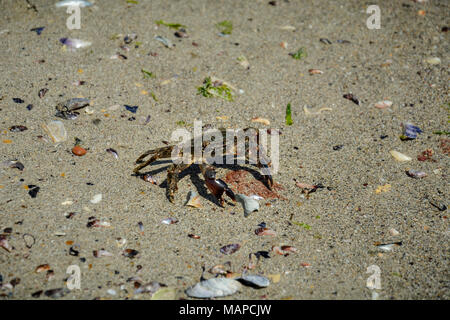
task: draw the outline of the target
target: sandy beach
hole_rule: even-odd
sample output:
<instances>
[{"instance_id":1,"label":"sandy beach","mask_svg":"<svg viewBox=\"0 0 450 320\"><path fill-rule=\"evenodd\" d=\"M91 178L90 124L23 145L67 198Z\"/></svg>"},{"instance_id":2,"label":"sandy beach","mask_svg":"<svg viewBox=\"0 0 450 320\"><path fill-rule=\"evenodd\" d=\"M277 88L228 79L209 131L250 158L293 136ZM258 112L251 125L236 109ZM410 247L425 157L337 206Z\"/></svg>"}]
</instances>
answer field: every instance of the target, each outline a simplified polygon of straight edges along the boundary
<instances>
[{"instance_id":1,"label":"sandy beach","mask_svg":"<svg viewBox=\"0 0 450 320\"><path fill-rule=\"evenodd\" d=\"M449 278L448 170L450 149L449 126L449 2L444 0L414 1L299 1L157 1L95 0L92 6L81 8L81 29L68 30L66 22L70 14L50 0L4 0L0 2L0 254L0 299L152 299L152 292L135 292L138 287L154 281L167 286L171 299L193 299L184 291L199 282L204 268L204 279L217 276L207 271L218 264L231 278L247 270L271 280L268 287L257 289L244 285L237 293L216 299L357 299L450 299ZM219 128L263 128L280 129L279 170L273 177L279 197L259 200L260 209L245 217L242 205L228 200L222 209L204 184L198 165L182 172L173 204L166 198L167 170L171 160L159 161L146 169L158 183L149 183L132 174L136 159L146 150L167 146L175 129L185 128L192 133L194 120ZM220 79L233 87L233 101L197 94L207 76ZM89 105L77 111L79 115L72 120L55 116L57 105L74 98L89 98ZM224 180L233 169L246 171L249 183L257 183L257 166L219 165L216 176ZM57 120L62 123L67 134L65 141L54 143L42 126ZM367 5L378 5L381 15L380 29L367 28ZM67 290L69 265L80 269L80 289ZM74 49L61 43L60 38L89 40L90 46ZM187 192L198 191L202 208L185 207ZM415 138L401 139L407 122L421 129ZM222 35L217 23L231 21L232 33ZM176 28L158 22L181 24L187 37L175 37ZM230 244L240 244L240 250L224 255L219 249ZM368 287L368 278L374 274L370 267L380 280L378 288ZM255 235L261 223L277 234ZM411 158L400 163L389 152L395 150ZM76 142L88 152L80 157L71 152ZM293 125L286 125L286 105L291 104ZM426 173L422 179L408 176L408 169ZM156 36L170 40L174 47L168 49ZM291 250L278 255L276 247L291 246ZM98 250L106 250L111 256L94 257ZM374 107L379 101L393 102L384 108ZM258 117L270 121L270 125L251 121ZM179 222L168 225L161 222L169 217ZM240 185L228 183L236 194ZM101 201L90 201L100 193ZM343 97L352 93L354 101ZM106 150L113 148L118 158Z\"/></svg>"}]
</instances>

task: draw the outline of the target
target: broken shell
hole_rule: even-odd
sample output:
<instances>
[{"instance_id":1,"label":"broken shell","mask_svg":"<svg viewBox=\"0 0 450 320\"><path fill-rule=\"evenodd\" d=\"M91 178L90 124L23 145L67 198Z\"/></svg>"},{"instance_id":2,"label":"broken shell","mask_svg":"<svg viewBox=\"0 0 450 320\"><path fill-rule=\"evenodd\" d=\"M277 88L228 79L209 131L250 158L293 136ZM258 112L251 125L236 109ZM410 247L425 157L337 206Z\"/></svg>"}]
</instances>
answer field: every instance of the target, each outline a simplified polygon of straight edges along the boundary
<instances>
[{"instance_id":1,"label":"broken shell","mask_svg":"<svg viewBox=\"0 0 450 320\"><path fill-rule=\"evenodd\" d=\"M149 182L155 185L159 184L158 183L157 180L153 178L150 174L146 174L142 176L142 179L147 182Z\"/></svg>"},{"instance_id":2,"label":"broken shell","mask_svg":"<svg viewBox=\"0 0 450 320\"><path fill-rule=\"evenodd\" d=\"M72 49L77 49L87 47L91 45L92 43L88 41L72 38L61 38L60 41L62 44Z\"/></svg>"},{"instance_id":3,"label":"broken shell","mask_svg":"<svg viewBox=\"0 0 450 320\"><path fill-rule=\"evenodd\" d=\"M0 247L1 247L6 250L6 251L11 252L12 248L8 242L5 236L1 235L0 236Z\"/></svg>"},{"instance_id":4,"label":"broken shell","mask_svg":"<svg viewBox=\"0 0 450 320\"><path fill-rule=\"evenodd\" d=\"M167 224L168 225L177 223L179 221L175 218L170 217L165 219L164 218L161 222L164 224Z\"/></svg>"},{"instance_id":5,"label":"broken shell","mask_svg":"<svg viewBox=\"0 0 450 320\"><path fill-rule=\"evenodd\" d=\"M24 167L24 166L21 162L17 161L13 160L15 161L4 161L0 163L0 167L4 167L15 168L19 169L21 171L23 171Z\"/></svg>"},{"instance_id":6,"label":"broken shell","mask_svg":"<svg viewBox=\"0 0 450 320\"><path fill-rule=\"evenodd\" d=\"M424 61L427 62L427 63L432 65L436 65L441 63L441 59L437 57L431 57L433 58L429 58Z\"/></svg>"},{"instance_id":7,"label":"broken shell","mask_svg":"<svg viewBox=\"0 0 450 320\"><path fill-rule=\"evenodd\" d=\"M111 154L117 159L119 158L117 151L111 148L107 148L109 149L106 149L106 153L107 152Z\"/></svg>"},{"instance_id":8,"label":"broken shell","mask_svg":"<svg viewBox=\"0 0 450 320\"><path fill-rule=\"evenodd\" d=\"M65 129L64 125L61 121L57 120L56 121L52 121L48 124L43 124L42 126L44 130L49 136L53 141L55 143L64 142L67 138L67 133Z\"/></svg>"},{"instance_id":9,"label":"broken shell","mask_svg":"<svg viewBox=\"0 0 450 320\"><path fill-rule=\"evenodd\" d=\"M414 178L418 179L426 177L427 175L426 173L422 171L416 170L411 169L406 171L406 174L411 177Z\"/></svg>"},{"instance_id":10,"label":"broken shell","mask_svg":"<svg viewBox=\"0 0 450 320\"><path fill-rule=\"evenodd\" d=\"M286 246L281 246L281 250L286 251L284 252L289 252L293 253L297 252L297 249L295 247L291 246L290 246L284 245Z\"/></svg>"},{"instance_id":11,"label":"broken shell","mask_svg":"<svg viewBox=\"0 0 450 320\"><path fill-rule=\"evenodd\" d=\"M119 248L124 246L127 242L127 240L123 238L117 238L116 241L116 243Z\"/></svg>"},{"instance_id":12,"label":"broken shell","mask_svg":"<svg viewBox=\"0 0 450 320\"><path fill-rule=\"evenodd\" d=\"M257 117L253 118L250 120L253 122L261 123L265 125L270 125L270 121L268 119Z\"/></svg>"},{"instance_id":13,"label":"broken shell","mask_svg":"<svg viewBox=\"0 0 450 320\"><path fill-rule=\"evenodd\" d=\"M53 289L45 291L44 293L47 297L54 298L60 298L64 296L65 295L70 292L70 290L66 288L56 288L58 289Z\"/></svg>"},{"instance_id":14,"label":"broken shell","mask_svg":"<svg viewBox=\"0 0 450 320\"><path fill-rule=\"evenodd\" d=\"M225 270L225 266L221 265L214 265L209 271L209 273L217 275L218 274L223 275L227 274L227 271Z\"/></svg>"},{"instance_id":15,"label":"broken shell","mask_svg":"<svg viewBox=\"0 0 450 320\"><path fill-rule=\"evenodd\" d=\"M386 252L391 251L396 246L401 246L402 244L401 240L400 242L391 243L387 244L376 244L377 248L381 250Z\"/></svg>"},{"instance_id":16,"label":"broken shell","mask_svg":"<svg viewBox=\"0 0 450 320\"><path fill-rule=\"evenodd\" d=\"M50 270L50 266L48 264L45 264L41 265L37 267L36 266L35 272L38 273L39 273Z\"/></svg>"},{"instance_id":17,"label":"broken shell","mask_svg":"<svg viewBox=\"0 0 450 320\"><path fill-rule=\"evenodd\" d=\"M156 292L163 286L165 286L165 285L155 281L152 281L152 282L142 285L139 288L135 290L134 294L148 293L152 294Z\"/></svg>"},{"instance_id":18,"label":"broken shell","mask_svg":"<svg viewBox=\"0 0 450 320\"><path fill-rule=\"evenodd\" d=\"M308 71L310 75L319 74L323 74L323 71L318 69L309 69Z\"/></svg>"},{"instance_id":19,"label":"broken shell","mask_svg":"<svg viewBox=\"0 0 450 320\"><path fill-rule=\"evenodd\" d=\"M378 101L375 105L374 104L375 108L381 109L384 109L392 106L392 101L386 100L382 101Z\"/></svg>"},{"instance_id":20,"label":"broken shell","mask_svg":"<svg viewBox=\"0 0 450 320\"><path fill-rule=\"evenodd\" d=\"M186 294L191 297L200 298L207 298L222 297L234 294L242 288L241 284L237 281L233 279L221 278L214 278L205 280L198 283L194 286L187 289Z\"/></svg>"},{"instance_id":21,"label":"broken shell","mask_svg":"<svg viewBox=\"0 0 450 320\"><path fill-rule=\"evenodd\" d=\"M243 284L251 286L257 288L262 288L266 287L270 285L270 280L267 278L260 275L250 275L245 273L237 280L240 280Z\"/></svg>"},{"instance_id":22,"label":"broken shell","mask_svg":"<svg viewBox=\"0 0 450 320\"><path fill-rule=\"evenodd\" d=\"M244 214L246 218L251 212L260 210L259 209L259 202L252 198L242 194L236 194L235 196L237 201L242 204L242 205L244 209Z\"/></svg>"},{"instance_id":23,"label":"broken shell","mask_svg":"<svg viewBox=\"0 0 450 320\"><path fill-rule=\"evenodd\" d=\"M87 222L87 226L88 228L95 227L109 227L112 225L108 222L99 220L100 219L90 219L88 223Z\"/></svg>"},{"instance_id":24,"label":"broken shell","mask_svg":"<svg viewBox=\"0 0 450 320\"><path fill-rule=\"evenodd\" d=\"M220 252L227 255L232 254L240 249L241 245L237 243L235 244L231 244L224 246L220 249Z\"/></svg>"},{"instance_id":25,"label":"broken shell","mask_svg":"<svg viewBox=\"0 0 450 320\"><path fill-rule=\"evenodd\" d=\"M162 43L164 43L162 44L168 48L173 48L175 45L168 39L164 37L160 36L155 36L155 38L154 39Z\"/></svg>"},{"instance_id":26,"label":"broken shell","mask_svg":"<svg viewBox=\"0 0 450 320\"><path fill-rule=\"evenodd\" d=\"M94 250L93 252L93 256L97 258L104 257L110 257L114 255L109 252L105 250L101 249L102 250Z\"/></svg>"},{"instance_id":27,"label":"broken shell","mask_svg":"<svg viewBox=\"0 0 450 320\"><path fill-rule=\"evenodd\" d=\"M396 229L392 228L388 230L390 231L389 232L391 236L398 236L400 234Z\"/></svg>"},{"instance_id":28,"label":"broken shell","mask_svg":"<svg viewBox=\"0 0 450 320\"><path fill-rule=\"evenodd\" d=\"M126 249L124 250L122 255L124 256L132 259L133 258L139 253L139 251L132 249Z\"/></svg>"},{"instance_id":29,"label":"broken shell","mask_svg":"<svg viewBox=\"0 0 450 320\"><path fill-rule=\"evenodd\" d=\"M259 236L275 236L277 235L276 232L268 228L259 228L255 230L255 234Z\"/></svg>"},{"instance_id":30,"label":"broken shell","mask_svg":"<svg viewBox=\"0 0 450 320\"><path fill-rule=\"evenodd\" d=\"M174 288L161 288L153 294L151 298L151 300L175 300L176 298L176 289Z\"/></svg>"},{"instance_id":31,"label":"broken shell","mask_svg":"<svg viewBox=\"0 0 450 320\"><path fill-rule=\"evenodd\" d=\"M395 160L402 162L407 161L411 161L412 159L412 158L397 151L393 150L391 150L390 153Z\"/></svg>"},{"instance_id":32,"label":"broken shell","mask_svg":"<svg viewBox=\"0 0 450 320\"><path fill-rule=\"evenodd\" d=\"M196 191L190 191L188 194L188 199L186 205L187 206L198 208L202 208L203 207L201 203L200 202L200 198Z\"/></svg>"},{"instance_id":33,"label":"broken shell","mask_svg":"<svg viewBox=\"0 0 450 320\"><path fill-rule=\"evenodd\" d=\"M100 202L102 199L102 194L97 194L89 201L93 204L96 204Z\"/></svg>"},{"instance_id":34,"label":"broken shell","mask_svg":"<svg viewBox=\"0 0 450 320\"><path fill-rule=\"evenodd\" d=\"M201 237L197 235L193 234L188 234L188 237L195 239L200 239Z\"/></svg>"}]
</instances>

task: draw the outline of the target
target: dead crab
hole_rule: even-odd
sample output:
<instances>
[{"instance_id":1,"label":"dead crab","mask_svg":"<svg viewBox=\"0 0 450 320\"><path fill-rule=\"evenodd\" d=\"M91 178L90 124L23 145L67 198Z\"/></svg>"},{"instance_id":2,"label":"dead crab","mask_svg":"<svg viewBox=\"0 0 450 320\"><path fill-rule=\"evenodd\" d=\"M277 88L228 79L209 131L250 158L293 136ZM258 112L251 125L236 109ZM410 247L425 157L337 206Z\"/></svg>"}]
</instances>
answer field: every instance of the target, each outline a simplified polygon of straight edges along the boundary
<instances>
[{"instance_id":1,"label":"dead crab","mask_svg":"<svg viewBox=\"0 0 450 320\"><path fill-rule=\"evenodd\" d=\"M205 181L207 187L217 200L222 207L224 203L223 195L224 193L234 201L236 201L234 193L222 179L216 179L216 172L213 166L208 163L205 158L198 159L194 159L194 148L196 137L190 140L186 146L191 148L191 158L180 163L174 163L167 169L167 184L166 195L170 202L174 203L174 195L178 189L179 174L194 164L198 164ZM266 186L271 189L273 185L273 181L269 167L271 164L259 142L259 132L252 128L247 128L243 130L245 137L245 160L249 162L251 153L250 142L250 135L256 135L256 151L260 153L260 157L254 157L257 159L256 164L263 173L262 177ZM138 166L133 171L137 176L144 177L140 170L158 160L171 158L174 154L181 158L183 157L183 147L179 145L172 145L150 150L142 154L135 162ZM231 153L227 151L227 147L226 139L224 138L222 146L218 146L214 141L202 141L202 154L209 145L210 148L216 146L222 149L224 156L231 154L236 158L238 149L234 146ZM220 129L221 135L226 138L226 129ZM145 157L152 155L148 160L144 161ZM255 130L248 134L250 129Z\"/></svg>"}]
</instances>

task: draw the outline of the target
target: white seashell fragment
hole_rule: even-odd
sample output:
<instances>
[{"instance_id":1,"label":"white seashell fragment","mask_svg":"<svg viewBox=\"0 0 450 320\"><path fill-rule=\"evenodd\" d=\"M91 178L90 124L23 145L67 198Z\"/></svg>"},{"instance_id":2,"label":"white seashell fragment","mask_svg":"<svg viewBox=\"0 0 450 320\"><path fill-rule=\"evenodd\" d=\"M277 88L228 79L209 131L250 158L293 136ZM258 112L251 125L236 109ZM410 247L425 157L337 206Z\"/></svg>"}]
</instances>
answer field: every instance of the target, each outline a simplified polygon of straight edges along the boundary
<instances>
[{"instance_id":1,"label":"white seashell fragment","mask_svg":"<svg viewBox=\"0 0 450 320\"><path fill-rule=\"evenodd\" d=\"M393 150L391 150L390 153L395 160L402 162L407 161L411 161L412 159L412 158L397 151Z\"/></svg>"},{"instance_id":2,"label":"white seashell fragment","mask_svg":"<svg viewBox=\"0 0 450 320\"><path fill-rule=\"evenodd\" d=\"M238 279L243 280L244 284L248 284L251 286L257 287L258 288L262 288L266 287L270 285L270 280L267 278L260 275L253 275L245 274L245 273Z\"/></svg>"},{"instance_id":3,"label":"white seashell fragment","mask_svg":"<svg viewBox=\"0 0 450 320\"><path fill-rule=\"evenodd\" d=\"M186 206L188 206L196 208L201 208L203 207L201 203L200 202L200 198L197 192L193 191L190 191L188 194L188 201L186 202Z\"/></svg>"},{"instance_id":4,"label":"white seashell fragment","mask_svg":"<svg viewBox=\"0 0 450 320\"><path fill-rule=\"evenodd\" d=\"M385 101L378 101L375 105L374 104L375 108L381 109L384 109L392 106L393 102L388 100L383 100Z\"/></svg>"},{"instance_id":5,"label":"white seashell fragment","mask_svg":"<svg viewBox=\"0 0 450 320\"><path fill-rule=\"evenodd\" d=\"M400 234L396 229L392 228L389 230L390 235L393 236L398 236Z\"/></svg>"},{"instance_id":6,"label":"white seashell fragment","mask_svg":"<svg viewBox=\"0 0 450 320\"><path fill-rule=\"evenodd\" d=\"M164 37L160 36L155 36L155 38L154 39L162 43L168 48L173 48L175 45L168 39Z\"/></svg>"},{"instance_id":7,"label":"white seashell fragment","mask_svg":"<svg viewBox=\"0 0 450 320\"><path fill-rule=\"evenodd\" d=\"M60 41L61 43L69 48L73 49L77 49L84 48L90 46L91 46L92 43L90 41L80 40L82 39L68 38L61 38Z\"/></svg>"},{"instance_id":8,"label":"white seashell fragment","mask_svg":"<svg viewBox=\"0 0 450 320\"><path fill-rule=\"evenodd\" d=\"M93 204L96 204L100 202L102 199L102 194L97 194L89 201Z\"/></svg>"},{"instance_id":9,"label":"white seashell fragment","mask_svg":"<svg viewBox=\"0 0 450 320\"><path fill-rule=\"evenodd\" d=\"M251 197L241 194L236 194L236 200L240 203L241 203L244 209L244 215L247 216L252 212L255 211L259 210L259 205L258 201Z\"/></svg>"},{"instance_id":10,"label":"white seashell fragment","mask_svg":"<svg viewBox=\"0 0 450 320\"><path fill-rule=\"evenodd\" d=\"M124 238L117 238L116 241L117 246L120 248L124 246L125 246L125 245L127 242L128 241Z\"/></svg>"},{"instance_id":11,"label":"white seashell fragment","mask_svg":"<svg viewBox=\"0 0 450 320\"><path fill-rule=\"evenodd\" d=\"M238 61L240 65L246 69L249 69L250 65L250 64L245 56L241 56L237 58Z\"/></svg>"},{"instance_id":12,"label":"white seashell fragment","mask_svg":"<svg viewBox=\"0 0 450 320\"><path fill-rule=\"evenodd\" d=\"M436 65L441 63L441 59L437 57L431 57L433 58L429 58L424 61L427 62L427 63L432 65Z\"/></svg>"},{"instance_id":13,"label":"white seashell fragment","mask_svg":"<svg viewBox=\"0 0 450 320\"><path fill-rule=\"evenodd\" d=\"M109 295L115 296L117 294L115 290L113 289L108 289L107 292Z\"/></svg>"},{"instance_id":14,"label":"white seashell fragment","mask_svg":"<svg viewBox=\"0 0 450 320\"><path fill-rule=\"evenodd\" d=\"M67 133L65 129L64 125L61 121L57 120L55 121L51 121L51 122L47 124L43 124L42 126L45 132L47 133L54 143L64 142L67 138Z\"/></svg>"},{"instance_id":15,"label":"white seashell fragment","mask_svg":"<svg viewBox=\"0 0 450 320\"><path fill-rule=\"evenodd\" d=\"M170 217L165 219L164 218L161 222L164 224L167 224L168 225L177 223L179 221L175 218Z\"/></svg>"},{"instance_id":16,"label":"white seashell fragment","mask_svg":"<svg viewBox=\"0 0 450 320\"><path fill-rule=\"evenodd\" d=\"M242 288L241 284L237 281L233 279L221 278L214 278L205 280L198 283L194 286L187 289L186 294L191 297L200 298L207 298L222 297L234 294Z\"/></svg>"}]
</instances>

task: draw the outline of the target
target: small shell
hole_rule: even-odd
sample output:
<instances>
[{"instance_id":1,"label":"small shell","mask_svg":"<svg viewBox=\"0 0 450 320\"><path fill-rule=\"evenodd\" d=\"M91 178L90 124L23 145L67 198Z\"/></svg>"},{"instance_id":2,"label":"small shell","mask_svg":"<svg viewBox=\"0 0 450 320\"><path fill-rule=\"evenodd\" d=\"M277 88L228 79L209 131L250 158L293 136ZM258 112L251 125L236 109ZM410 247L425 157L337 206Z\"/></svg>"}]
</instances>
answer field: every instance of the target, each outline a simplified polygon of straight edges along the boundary
<instances>
[{"instance_id":1,"label":"small shell","mask_svg":"<svg viewBox=\"0 0 450 320\"><path fill-rule=\"evenodd\" d=\"M318 69L309 69L308 71L310 75L319 74L323 74L323 71Z\"/></svg>"},{"instance_id":2,"label":"small shell","mask_svg":"<svg viewBox=\"0 0 450 320\"><path fill-rule=\"evenodd\" d=\"M235 244L231 244L224 246L220 249L220 252L227 255L232 254L239 250L241 246L241 245L237 243Z\"/></svg>"},{"instance_id":3,"label":"small shell","mask_svg":"<svg viewBox=\"0 0 450 320\"><path fill-rule=\"evenodd\" d=\"M96 204L100 202L102 199L102 194L97 194L89 201L93 204Z\"/></svg>"},{"instance_id":4,"label":"small shell","mask_svg":"<svg viewBox=\"0 0 450 320\"><path fill-rule=\"evenodd\" d=\"M412 158L397 151L393 150L391 150L390 153L396 160L402 162L407 161L411 161L412 159Z\"/></svg>"},{"instance_id":5,"label":"small shell","mask_svg":"<svg viewBox=\"0 0 450 320\"><path fill-rule=\"evenodd\" d=\"M379 249L386 252L391 251L392 251L395 246L401 246L402 244L402 242L394 242L396 243L382 244L378 244L376 245L378 249Z\"/></svg>"},{"instance_id":6,"label":"small shell","mask_svg":"<svg viewBox=\"0 0 450 320\"><path fill-rule=\"evenodd\" d=\"M152 294L156 292L162 287L160 283L155 281L152 281L152 282L142 285L137 289L134 292L135 294L148 293Z\"/></svg>"},{"instance_id":7,"label":"small shell","mask_svg":"<svg viewBox=\"0 0 450 320\"><path fill-rule=\"evenodd\" d=\"M259 228L255 230L255 234L259 236L275 236L277 235L276 232L268 228Z\"/></svg>"},{"instance_id":8,"label":"small shell","mask_svg":"<svg viewBox=\"0 0 450 320\"><path fill-rule=\"evenodd\" d=\"M250 120L253 122L261 123L265 125L270 125L270 121L268 119L257 117L253 118Z\"/></svg>"},{"instance_id":9,"label":"small shell","mask_svg":"<svg viewBox=\"0 0 450 320\"><path fill-rule=\"evenodd\" d=\"M160 36L155 36L155 38L154 39L162 43L168 48L173 48L175 45L168 39L164 37Z\"/></svg>"},{"instance_id":10,"label":"small shell","mask_svg":"<svg viewBox=\"0 0 450 320\"><path fill-rule=\"evenodd\" d=\"M234 294L242 288L241 284L237 281L233 279L221 278L214 278L202 281L198 283L194 286L187 289L186 294L191 297L200 298L207 298L222 297Z\"/></svg>"},{"instance_id":11,"label":"small shell","mask_svg":"<svg viewBox=\"0 0 450 320\"><path fill-rule=\"evenodd\" d=\"M132 249L125 249L122 254L124 256L132 259L133 258L139 253L139 251Z\"/></svg>"},{"instance_id":12,"label":"small shell","mask_svg":"<svg viewBox=\"0 0 450 320\"><path fill-rule=\"evenodd\" d=\"M249 285L258 288L262 288L266 287L270 285L270 280L267 278L260 275L249 275L245 273L239 278L240 281L241 279L244 284Z\"/></svg>"},{"instance_id":13,"label":"small shell","mask_svg":"<svg viewBox=\"0 0 450 320\"><path fill-rule=\"evenodd\" d=\"M120 248L124 246L127 242L128 241L124 238L117 238L116 241L117 246Z\"/></svg>"},{"instance_id":14,"label":"small shell","mask_svg":"<svg viewBox=\"0 0 450 320\"><path fill-rule=\"evenodd\" d=\"M65 129L64 125L61 121L55 120L57 121L51 121L51 122L47 124L43 124L42 126L45 132L47 133L54 143L64 142L67 138L67 133Z\"/></svg>"},{"instance_id":15,"label":"small shell","mask_svg":"<svg viewBox=\"0 0 450 320\"><path fill-rule=\"evenodd\" d=\"M436 65L441 63L441 59L437 57L431 57L433 58L429 58L424 61L427 62L427 63L432 65Z\"/></svg>"},{"instance_id":16,"label":"small shell","mask_svg":"<svg viewBox=\"0 0 450 320\"><path fill-rule=\"evenodd\" d=\"M105 150L107 151L106 152L110 153L111 154L117 159L119 158L119 156L116 150L112 149L113 148L109 148Z\"/></svg>"},{"instance_id":17,"label":"small shell","mask_svg":"<svg viewBox=\"0 0 450 320\"><path fill-rule=\"evenodd\" d=\"M244 209L244 215L247 217L251 212L260 210L259 209L259 205L258 201L257 201L251 197L241 194L236 194L236 200L240 203L241 203Z\"/></svg>"},{"instance_id":18,"label":"small shell","mask_svg":"<svg viewBox=\"0 0 450 320\"><path fill-rule=\"evenodd\" d=\"M188 234L188 237L195 239L200 239L201 237L197 235L193 234Z\"/></svg>"},{"instance_id":19,"label":"small shell","mask_svg":"<svg viewBox=\"0 0 450 320\"><path fill-rule=\"evenodd\" d=\"M39 273L50 270L50 266L48 264L44 264L42 265L38 265L40 266L36 267L35 272L38 273Z\"/></svg>"},{"instance_id":20,"label":"small shell","mask_svg":"<svg viewBox=\"0 0 450 320\"><path fill-rule=\"evenodd\" d=\"M61 38L60 41L62 44L72 49L76 49L83 48L90 46L92 43L88 41L78 39L70 38Z\"/></svg>"},{"instance_id":21,"label":"small shell","mask_svg":"<svg viewBox=\"0 0 450 320\"><path fill-rule=\"evenodd\" d=\"M153 176L149 174L146 174L142 176L142 178L143 180L152 184L157 185L158 183L156 179L154 178L153 177Z\"/></svg>"},{"instance_id":22,"label":"small shell","mask_svg":"<svg viewBox=\"0 0 450 320\"><path fill-rule=\"evenodd\" d=\"M416 170L411 169L406 171L406 174L411 177L414 178L418 179L426 177L427 175L426 173L422 171Z\"/></svg>"},{"instance_id":23,"label":"small shell","mask_svg":"<svg viewBox=\"0 0 450 320\"><path fill-rule=\"evenodd\" d=\"M227 271L225 270L225 266L221 265L214 265L209 271L209 273L217 275L218 274L223 275L227 274Z\"/></svg>"},{"instance_id":24,"label":"small shell","mask_svg":"<svg viewBox=\"0 0 450 320\"><path fill-rule=\"evenodd\" d=\"M164 219L161 221L163 224L167 224L168 225L177 223L179 221L175 218L171 217Z\"/></svg>"},{"instance_id":25,"label":"small shell","mask_svg":"<svg viewBox=\"0 0 450 320\"><path fill-rule=\"evenodd\" d=\"M93 256L97 258L104 257L110 257L114 255L109 252L105 250L101 249L102 250L94 250L93 252Z\"/></svg>"},{"instance_id":26,"label":"small shell","mask_svg":"<svg viewBox=\"0 0 450 320\"><path fill-rule=\"evenodd\" d=\"M6 251L11 252L12 248L10 244L8 242L5 236L0 236L0 247L1 247L6 250Z\"/></svg>"},{"instance_id":27,"label":"small shell","mask_svg":"<svg viewBox=\"0 0 450 320\"><path fill-rule=\"evenodd\" d=\"M51 289L44 292L44 293L47 297L54 298L60 298L69 293L70 291L69 289L65 288L57 288L55 289Z\"/></svg>"},{"instance_id":28,"label":"small shell","mask_svg":"<svg viewBox=\"0 0 450 320\"><path fill-rule=\"evenodd\" d=\"M196 191L190 191L188 195L188 200L186 204L186 206L188 206L196 208L201 208L203 207L201 203L200 202L200 198Z\"/></svg>"},{"instance_id":29,"label":"small shell","mask_svg":"<svg viewBox=\"0 0 450 320\"><path fill-rule=\"evenodd\" d=\"M383 100L385 101L378 101L375 105L374 104L375 108L381 109L384 109L392 106L393 102L388 100Z\"/></svg>"},{"instance_id":30,"label":"small shell","mask_svg":"<svg viewBox=\"0 0 450 320\"><path fill-rule=\"evenodd\" d=\"M392 228L388 230L390 231L389 232L391 236L398 236L400 234L396 229Z\"/></svg>"},{"instance_id":31,"label":"small shell","mask_svg":"<svg viewBox=\"0 0 450 320\"><path fill-rule=\"evenodd\" d=\"M88 221L87 226L88 228L95 227L110 227L111 225L110 223L106 221L102 221L98 219L92 219Z\"/></svg>"}]
</instances>

